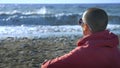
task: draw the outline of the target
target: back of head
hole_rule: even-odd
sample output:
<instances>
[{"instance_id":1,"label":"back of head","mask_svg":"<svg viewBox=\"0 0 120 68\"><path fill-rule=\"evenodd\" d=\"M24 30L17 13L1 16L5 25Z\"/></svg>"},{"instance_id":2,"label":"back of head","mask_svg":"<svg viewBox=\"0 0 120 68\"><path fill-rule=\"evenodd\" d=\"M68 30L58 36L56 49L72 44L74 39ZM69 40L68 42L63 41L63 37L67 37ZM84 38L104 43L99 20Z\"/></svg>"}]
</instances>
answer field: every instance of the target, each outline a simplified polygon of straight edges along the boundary
<instances>
[{"instance_id":1,"label":"back of head","mask_svg":"<svg viewBox=\"0 0 120 68\"><path fill-rule=\"evenodd\" d=\"M108 18L107 14L104 10L97 8L89 8L85 13L83 16L83 17L85 21L88 25L90 28L92 32L97 32L104 31L106 29L108 22Z\"/></svg>"}]
</instances>

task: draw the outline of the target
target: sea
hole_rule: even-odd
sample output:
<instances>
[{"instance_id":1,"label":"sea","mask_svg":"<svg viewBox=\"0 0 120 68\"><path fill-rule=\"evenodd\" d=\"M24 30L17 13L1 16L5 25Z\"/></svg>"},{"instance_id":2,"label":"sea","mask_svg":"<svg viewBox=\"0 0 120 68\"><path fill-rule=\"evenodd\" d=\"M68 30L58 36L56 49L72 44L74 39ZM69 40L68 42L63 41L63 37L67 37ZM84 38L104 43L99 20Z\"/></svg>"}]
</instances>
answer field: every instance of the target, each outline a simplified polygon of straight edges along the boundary
<instances>
[{"instance_id":1,"label":"sea","mask_svg":"<svg viewBox=\"0 0 120 68\"><path fill-rule=\"evenodd\" d=\"M48 37L52 37L67 36L78 35L82 36L82 31L81 26L78 25L78 21L82 16L83 12L87 9L93 7L104 9L107 13L109 17L109 25L108 23L107 29L116 34L120 34L120 3L116 4L0 4L0 38L11 37L39 37L43 38Z\"/></svg>"}]
</instances>

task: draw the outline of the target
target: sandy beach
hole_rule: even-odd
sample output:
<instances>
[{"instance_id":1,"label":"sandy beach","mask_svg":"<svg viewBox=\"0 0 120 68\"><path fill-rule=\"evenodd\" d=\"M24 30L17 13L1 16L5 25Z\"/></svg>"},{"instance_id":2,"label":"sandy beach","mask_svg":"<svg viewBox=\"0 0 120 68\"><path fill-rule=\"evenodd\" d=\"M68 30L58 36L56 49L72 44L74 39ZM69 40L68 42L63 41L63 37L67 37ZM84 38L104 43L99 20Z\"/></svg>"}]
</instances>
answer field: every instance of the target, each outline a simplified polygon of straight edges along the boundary
<instances>
[{"instance_id":1,"label":"sandy beach","mask_svg":"<svg viewBox=\"0 0 120 68\"><path fill-rule=\"evenodd\" d=\"M57 37L41 38L30 38L32 39L28 38L24 37L25 38L14 38L10 37L3 39L0 40L0 68L40 68L41 63L46 59L51 59L56 57L59 56L63 55L76 47L76 43L77 41L80 37L81 36L76 36L66 37L62 36L64 37ZM120 40L120 35L119 38Z\"/></svg>"},{"instance_id":2,"label":"sandy beach","mask_svg":"<svg viewBox=\"0 0 120 68\"><path fill-rule=\"evenodd\" d=\"M18 39L10 37L3 39L0 40L0 68L39 68L42 62L46 59L51 59L64 54L69 52L71 50L76 47L76 44L77 40L81 37L77 36L74 36L70 37L58 37L42 38L16 38Z\"/></svg>"}]
</instances>

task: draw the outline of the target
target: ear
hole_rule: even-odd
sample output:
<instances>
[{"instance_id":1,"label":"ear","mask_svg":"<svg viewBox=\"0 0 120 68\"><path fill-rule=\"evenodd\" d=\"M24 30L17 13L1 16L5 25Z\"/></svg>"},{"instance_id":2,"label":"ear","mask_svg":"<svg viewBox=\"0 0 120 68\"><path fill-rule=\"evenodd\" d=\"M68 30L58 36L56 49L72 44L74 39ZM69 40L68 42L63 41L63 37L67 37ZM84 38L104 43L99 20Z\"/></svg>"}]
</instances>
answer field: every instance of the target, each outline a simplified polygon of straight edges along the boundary
<instances>
[{"instance_id":1,"label":"ear","mask_svg":"<svg viewBox=\"0 0 120 68\"><path fill-rule=\"evenodd\" d=\"M83 34L86 35L91 34L91 32L88 25L84 23L83 26Z\"/></svg>"},{"instance_id":2,"label":"ear","mask_svg":"<svg viewBox=\"0 0 120 68\"><path fill-rule=\"evenodd\" d=\"M88 25L84 23L83 26L83 31L87 31L89 29Z\"/></svg>"}]
</instances>

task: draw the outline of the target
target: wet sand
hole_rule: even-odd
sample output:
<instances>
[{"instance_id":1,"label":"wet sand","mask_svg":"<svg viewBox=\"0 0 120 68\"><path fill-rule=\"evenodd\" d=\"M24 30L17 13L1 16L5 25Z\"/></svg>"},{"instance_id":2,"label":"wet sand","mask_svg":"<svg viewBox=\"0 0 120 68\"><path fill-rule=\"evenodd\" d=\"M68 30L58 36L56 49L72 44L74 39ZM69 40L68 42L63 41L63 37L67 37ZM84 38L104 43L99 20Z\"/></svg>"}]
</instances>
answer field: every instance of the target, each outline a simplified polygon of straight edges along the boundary
<instances>
[{"instance_id":1,"label":"wet sand","mask_svg":"<svg viewBox=\"0 0 120 68\"><path fill-rule=\"evenodd\" d=\"M40 68L41 63L46 59L51 59L56 57L59 56L63 55L76 47L76 44L77 40L81 37L79 36L74 36L70 37L58 37L42 38L16 38L18 39L10 37L5 39L1 39L0 42L0 68ZM119 38L120 40L120 35Z\"/></svg>"}]
</instances>

